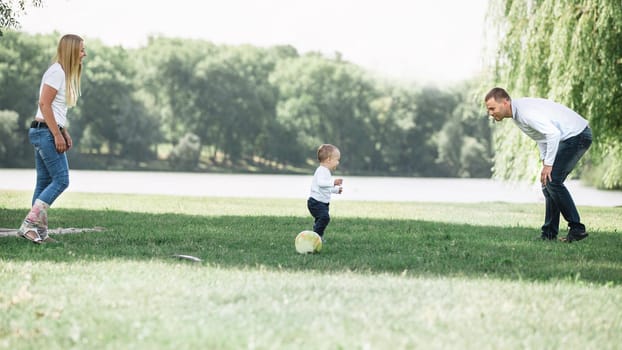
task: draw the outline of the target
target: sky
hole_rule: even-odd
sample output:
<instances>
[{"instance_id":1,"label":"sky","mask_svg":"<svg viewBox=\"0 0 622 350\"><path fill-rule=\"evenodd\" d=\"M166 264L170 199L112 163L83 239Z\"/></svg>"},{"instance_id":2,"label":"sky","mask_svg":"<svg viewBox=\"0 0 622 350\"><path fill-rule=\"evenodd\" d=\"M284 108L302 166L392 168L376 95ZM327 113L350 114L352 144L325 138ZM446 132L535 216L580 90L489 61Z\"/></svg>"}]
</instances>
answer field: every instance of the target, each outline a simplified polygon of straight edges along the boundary
<instances>
[{"instance_id":1,"label":"sky","mask_svg":"<svg viewBox=\"0 0 622 350\"><path fill-rule=\"evenodd\" d=\"M26 13L19 17L20 30L29 33L74 33L85 37L88 50L88 39L99 39L106 44L134 48L145 45L148 37L156 35L207 40L217 44L239 45L246 44L262 47L278 45L292 45L302 54L313 51L333 58L338 51L344 59L387 78L443 85L471 78L481 70L484 38L484 19L489 0L253 0L44 0L41 8L28 7Z\"/></svg>"}]
</instances>

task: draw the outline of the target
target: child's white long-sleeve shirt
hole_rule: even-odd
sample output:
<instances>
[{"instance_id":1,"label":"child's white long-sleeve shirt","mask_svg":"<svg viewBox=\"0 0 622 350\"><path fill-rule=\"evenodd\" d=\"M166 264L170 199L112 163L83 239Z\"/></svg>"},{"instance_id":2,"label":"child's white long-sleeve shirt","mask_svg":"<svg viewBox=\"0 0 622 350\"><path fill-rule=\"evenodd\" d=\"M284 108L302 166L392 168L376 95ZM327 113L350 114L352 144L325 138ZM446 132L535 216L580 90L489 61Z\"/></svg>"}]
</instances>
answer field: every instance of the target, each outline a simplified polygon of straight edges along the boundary
<instances>
[{"instance_id":1,"label":"child's white long-sleeve shirt","mask_svg":"<svg viewBox=\"0 0 622 350\"><path fill-rule=\"evenodd\" d=\"M329 203L331 198L331 193L339 193L339 186L335 186L330 170L324 166L320 165L316 170L314 174L311 186L310 197L318 201L325 203Z\"/></svg>"}]
</instances>

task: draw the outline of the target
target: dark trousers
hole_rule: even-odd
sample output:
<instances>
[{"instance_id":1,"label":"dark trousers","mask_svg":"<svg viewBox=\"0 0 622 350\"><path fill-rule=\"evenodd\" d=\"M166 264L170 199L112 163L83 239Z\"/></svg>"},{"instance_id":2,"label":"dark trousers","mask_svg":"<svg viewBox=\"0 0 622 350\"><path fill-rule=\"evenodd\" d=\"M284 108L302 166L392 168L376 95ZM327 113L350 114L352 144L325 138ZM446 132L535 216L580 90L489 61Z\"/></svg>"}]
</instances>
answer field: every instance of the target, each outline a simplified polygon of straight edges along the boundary
<instances>
[{"instance_id":1,"label":"dark trousers","mask_svg":"<svg viewBox=\"0 0 622 350\"><path fill-rule=\"evenodd\" d=\"M314 218L314 224L313 231L317 233L318 235L323 236L324 232L330 221L329 208L329 203L324 203L316 200L310 197L307 202L307 206L309 211Z\"/></svg>"},{"instance_id":2,"label":"dark trousers","mask_svg":"<svg viewBox=\"0 0 622 350\"><path fill-rule=\"evenodd\" d=\"M560 213L568 223L568 225L571 231L585 232L585 227L580 221L580 217L574 202L564 183L568 175L574 168L579 160L589 148L592 142L592 134L591 130L588 126L581 134L560 142L551 175L552 180L547 183L542 189L545 199L546 210L545 213L545 221L542 227L542 234L552 238L556 237L559 229Z\"/></svg>"}]
</instances>

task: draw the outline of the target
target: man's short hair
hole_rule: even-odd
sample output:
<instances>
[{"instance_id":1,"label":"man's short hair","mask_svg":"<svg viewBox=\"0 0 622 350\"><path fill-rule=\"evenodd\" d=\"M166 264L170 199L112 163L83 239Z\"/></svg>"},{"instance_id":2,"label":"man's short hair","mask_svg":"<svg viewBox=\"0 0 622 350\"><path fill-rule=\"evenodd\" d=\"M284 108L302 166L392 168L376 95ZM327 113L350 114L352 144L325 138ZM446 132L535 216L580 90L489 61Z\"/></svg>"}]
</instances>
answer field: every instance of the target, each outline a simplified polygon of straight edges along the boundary
<instances>
[{"instance_id":1,"label":"man's short hair","mask_svg":"<svg viewBox=\"0 0 622 350\"><path fill-rule=\"evenodd\" d=\"M507 91L502 88L498 87L496 87L492 89L486 94L484 101L485 102L492 98L497 102L503 99L505 99L509 101L511 101L511 99Z\"/></svg>"}]
</instances>

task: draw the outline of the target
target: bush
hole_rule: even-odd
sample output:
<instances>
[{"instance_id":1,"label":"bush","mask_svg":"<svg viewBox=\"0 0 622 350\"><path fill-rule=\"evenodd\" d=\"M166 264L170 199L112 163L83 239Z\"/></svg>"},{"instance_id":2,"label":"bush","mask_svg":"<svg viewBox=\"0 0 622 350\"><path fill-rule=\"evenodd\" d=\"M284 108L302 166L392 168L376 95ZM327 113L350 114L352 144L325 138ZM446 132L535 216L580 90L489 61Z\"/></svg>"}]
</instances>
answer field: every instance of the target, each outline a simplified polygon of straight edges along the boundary
<instances>
[{"instance_id":1,"label":"bush","mask_svg":"<svg viewBox=\"0 0 622 350\"><path fill-rule=\"evenodd\" d=\"M20 147L22 147L24 143L23 139L25 135L18 127L18 115L15 111L5 110L0 110L0 164L7 167L13 167L20 166L20 157L16 157Z\"/></svg>"},{"instance_id":2,"label":"bush","mask_svg":"<svg viewBox=\"0 0 622 350\"><path fill-rule=\"evenodd\" d=\"M167 159L174 170L180 170L191 171L197 169L201 150L200 138L196 135L192 133L186 133L173 148Z\"/></svg>"}]
</instances>

